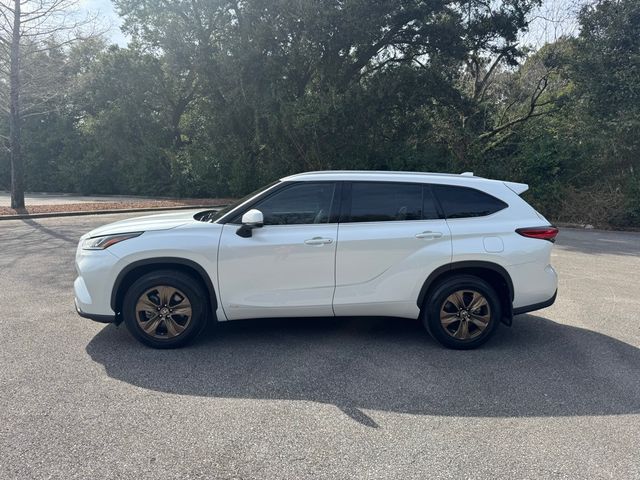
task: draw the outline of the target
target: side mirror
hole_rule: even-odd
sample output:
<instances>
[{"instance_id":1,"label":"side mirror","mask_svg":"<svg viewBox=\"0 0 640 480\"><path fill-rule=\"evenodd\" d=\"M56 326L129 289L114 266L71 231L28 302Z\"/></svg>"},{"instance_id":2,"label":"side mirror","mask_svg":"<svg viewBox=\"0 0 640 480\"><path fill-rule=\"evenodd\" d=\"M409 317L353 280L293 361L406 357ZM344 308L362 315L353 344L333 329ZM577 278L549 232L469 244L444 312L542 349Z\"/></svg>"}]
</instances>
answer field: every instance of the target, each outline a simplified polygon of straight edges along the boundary
<instances>
[{"instance_id":1,"label":"side mirror","mask_svg":"<svg viewBox=\"0 0 640 480\"><path fill-rule=\"evenodd\" d=\"M263 226L264 221L262 212L256 209L252 209L244 213L241 220L242 224L235 233L243 238L247 238L252 236L252 230L255 228L259 228Z\"/></svg>"}]
</instances>

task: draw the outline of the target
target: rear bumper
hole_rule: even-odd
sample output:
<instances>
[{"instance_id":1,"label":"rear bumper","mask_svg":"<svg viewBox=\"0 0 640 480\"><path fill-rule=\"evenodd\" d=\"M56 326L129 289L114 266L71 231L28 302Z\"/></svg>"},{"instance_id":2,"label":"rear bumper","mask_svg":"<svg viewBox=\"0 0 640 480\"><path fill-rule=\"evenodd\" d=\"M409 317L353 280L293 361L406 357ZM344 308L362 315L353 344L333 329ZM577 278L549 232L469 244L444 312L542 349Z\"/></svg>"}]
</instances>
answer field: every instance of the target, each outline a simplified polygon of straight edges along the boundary
<instances>
[{"instance_id":1,"label":"rear bumper","mask_svg":"<svg viewBox=\"0 0 640 480\"><path fill-rule=\"evenodd\" d=\"M543 307L533 307L539 305L547 306L556 293L558 288L558 277L553 267L547 263L535 261L516 265L512 265L507 268L512 280L514 288L513 309L515 314L522 311L532 311Z\"/></svg>"},{"instance_id":2,"label":"rear bumper","mask_svg":"<svg viewBox=\"0 0 640 480\"><path fill-rule=\"evenodd\" d=\"M116 315L104 315L88 313L84 312L79 308L77 300L74 299L74 302L77 313L82 317L101 323L112 323L116 321Z\"/></svg>"},{"instance_id":3,"label":"rear bumper","mask_svg":"<svg viewBox=\"0 0 640 480\"><path fill-rule=\"evenodd\" d=\"M557 295L557 289L552 297L545 301L534 304L524 306L513 309L513 315L518 315L542 309L551 306L555 302Z\"/></svg>"}]
</instances>

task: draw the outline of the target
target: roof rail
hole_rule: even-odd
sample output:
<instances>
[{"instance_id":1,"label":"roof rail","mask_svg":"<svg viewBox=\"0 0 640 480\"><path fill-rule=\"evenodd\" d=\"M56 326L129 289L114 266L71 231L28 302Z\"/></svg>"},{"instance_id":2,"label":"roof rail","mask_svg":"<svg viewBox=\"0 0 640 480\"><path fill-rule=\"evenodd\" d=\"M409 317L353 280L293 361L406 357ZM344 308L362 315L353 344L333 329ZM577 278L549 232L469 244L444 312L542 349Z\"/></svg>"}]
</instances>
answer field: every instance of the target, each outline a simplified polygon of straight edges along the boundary
<instances>
[{"instance_id":1,"label":"roof rail","mask_svg":"<svg viewBox=\"0 0 640 480\"><path fill-rule=\"evenodd\" d=\"M459 175L463 176L474 176L474 173L472 172L466 171L468 172L464 172Z\"/></svg>"}]
</instances>

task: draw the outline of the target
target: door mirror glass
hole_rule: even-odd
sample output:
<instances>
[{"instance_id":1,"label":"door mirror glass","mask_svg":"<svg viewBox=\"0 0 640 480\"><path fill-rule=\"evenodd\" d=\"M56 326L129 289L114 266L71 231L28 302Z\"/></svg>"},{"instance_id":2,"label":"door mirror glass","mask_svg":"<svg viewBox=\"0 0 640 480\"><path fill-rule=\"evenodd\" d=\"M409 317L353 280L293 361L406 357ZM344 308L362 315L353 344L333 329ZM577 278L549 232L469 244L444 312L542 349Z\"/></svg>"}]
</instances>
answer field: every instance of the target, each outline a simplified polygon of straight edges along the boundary
<instances>
[{"instance_id":1,"label":"door mirror glass","mask_svg":"<svg viewBox=\"0 0 640 480\"><path fill-rule=\"evenodd\" d=\"M241 237L245 238L252 237L252 229L262 227L264 223L263 214L260 210L252 209L244 213L241 220L242 224L235 233Z\"/></svg>"}]
</instances>

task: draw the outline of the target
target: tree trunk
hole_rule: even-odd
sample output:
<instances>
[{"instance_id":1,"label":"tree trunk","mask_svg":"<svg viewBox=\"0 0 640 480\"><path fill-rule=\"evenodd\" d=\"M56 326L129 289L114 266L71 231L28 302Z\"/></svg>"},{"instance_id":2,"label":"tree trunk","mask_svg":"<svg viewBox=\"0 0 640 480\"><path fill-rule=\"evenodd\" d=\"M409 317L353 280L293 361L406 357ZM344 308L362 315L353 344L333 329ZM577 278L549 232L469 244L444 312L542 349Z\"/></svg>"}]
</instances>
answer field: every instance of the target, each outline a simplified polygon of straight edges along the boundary
<instances>
[{"instance_id":1,"label":"tree trunk","mask_svg":"<svg viewBox=\"0 0 640 480\"><path fill-rule=\"evenodd\" d=\"M11 166L11 208L16 209L21 209L25 207L24 194L24 170L21 143L21 120L20 97L20 33L21 21L20 0L14 0L14 17L11 48L10 67L10 116L9 120L10 132Z\"/></svg>"}]
</instances>

